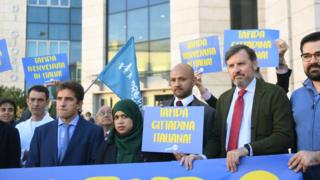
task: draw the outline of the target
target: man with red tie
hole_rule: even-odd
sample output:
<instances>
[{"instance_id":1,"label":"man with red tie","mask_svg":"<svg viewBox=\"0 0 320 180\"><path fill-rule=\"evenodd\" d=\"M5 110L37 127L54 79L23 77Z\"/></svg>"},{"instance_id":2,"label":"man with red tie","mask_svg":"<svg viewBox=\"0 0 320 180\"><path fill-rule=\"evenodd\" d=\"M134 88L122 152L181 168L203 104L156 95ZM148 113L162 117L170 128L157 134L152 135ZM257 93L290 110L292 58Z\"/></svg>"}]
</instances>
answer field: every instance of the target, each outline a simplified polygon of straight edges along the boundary
<instances>
[{"instance_id":1,"label":"man with red tie","mask_svg":"<svg viewBox=\"0 0 320 180\"><path fill-rule=\"evenodd\" d=\"M255 78L255 71L257 67L257 58L254 50L244 45L235 45L226 52L225 59L227 65L227 69L232 81L236 85L221 95L217 103L216 116L216 123L214 127L214 142L211 147L207 147L207 152L210 152L209 156L218 157L226 157L227 161L227 167L228 171L235 172L239 163L240 158L246 156L287 153L288 148L294 148L294 134L293 121L290 107L290 103L283 89L274 85Z\"/></svg>"}]
</instances>

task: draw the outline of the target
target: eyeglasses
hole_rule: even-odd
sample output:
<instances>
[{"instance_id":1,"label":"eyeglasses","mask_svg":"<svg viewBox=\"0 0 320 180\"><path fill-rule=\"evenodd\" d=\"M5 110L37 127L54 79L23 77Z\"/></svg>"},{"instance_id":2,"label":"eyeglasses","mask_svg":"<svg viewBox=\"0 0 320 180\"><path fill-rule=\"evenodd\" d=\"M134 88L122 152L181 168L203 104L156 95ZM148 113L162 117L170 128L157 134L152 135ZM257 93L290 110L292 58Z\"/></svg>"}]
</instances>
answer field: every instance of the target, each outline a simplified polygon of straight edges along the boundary
<instances>
[{"instance_id":1,"label":"eyeglasses","mask_svg":"<svg viewBox=\"0 0 320 180\"><path fill-rule=\"evenodd\" d=\"M111 112L99 112L98 115L101 116L111 116Z\"/></svg>"},{"instance_id":2,"label":"eyeglasses","mask_svg":"<svg viewBox=\"0 0 320 180\"><path fill-rule=\"evenodd\" d=\"M307 53L301 54L301 57L304 62L309 62L313 59L311 58L314 57L316 61L320 61L320 52L317 52L313 54Z\"/></svg>"}]
</instances>

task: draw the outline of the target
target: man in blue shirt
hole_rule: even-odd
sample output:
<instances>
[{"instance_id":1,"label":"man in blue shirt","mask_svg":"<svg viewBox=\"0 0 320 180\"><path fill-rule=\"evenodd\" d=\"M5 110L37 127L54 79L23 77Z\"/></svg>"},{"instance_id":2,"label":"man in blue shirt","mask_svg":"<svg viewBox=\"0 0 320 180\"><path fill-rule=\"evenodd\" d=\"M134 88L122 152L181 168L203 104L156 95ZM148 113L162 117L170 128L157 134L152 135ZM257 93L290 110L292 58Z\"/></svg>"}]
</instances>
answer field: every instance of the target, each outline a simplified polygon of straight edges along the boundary
<instances>
[{"instance_id":1,"label":"man in blue shirt","mask_svg":"<svg viewBox=\"0 0 320 180\"><path fill-rule=\"evenodd\" d=\"M104 138L102 129L96 125L81 118L78 113L82 108L84 93L83 87L78 83L70 81L67 81L60 84L57 89L57 101L56 106L58 119L36 128L31 142L29 156L27 163L28 167L58 166L75 165L80 165L93 164L95 161L98 149Z\"/></svg>"},{"instance_id":2,"label":"man in blue shirt","mask_svg":"<svg viewBox=\"0 0 320 180\"><path fill-rule=\"evenodd\" d=\"M289 168L297 172L303 170L305 179L320 179L320 32L315 32L306 36L301 40L300 47L304 71L308 78L304 82L302 87L293 92L291 97L292 111L296 125L297 141L297 145L298 153L291 158L288 163Z\"/></svg>"}]
</instances>

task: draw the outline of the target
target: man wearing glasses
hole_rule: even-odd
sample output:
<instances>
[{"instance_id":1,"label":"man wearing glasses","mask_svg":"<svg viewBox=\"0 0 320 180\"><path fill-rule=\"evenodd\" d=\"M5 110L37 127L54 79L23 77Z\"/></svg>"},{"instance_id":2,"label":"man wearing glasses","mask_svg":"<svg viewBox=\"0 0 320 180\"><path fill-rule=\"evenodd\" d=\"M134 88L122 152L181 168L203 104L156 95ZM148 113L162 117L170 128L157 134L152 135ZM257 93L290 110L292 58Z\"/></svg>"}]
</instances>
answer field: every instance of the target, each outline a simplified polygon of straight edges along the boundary
<instances>
[{"instance_id":1,"label":"man wearing glasses","mask_svg":"<svg viewBox=\"0 0 320 180\"><path fill-rule=\"evenodd\" d=\"M302 170L304 173L304 179L320 179L320 108L320 32L315 32L306 36L301 40L300 47L304 71L308 78L303 83L304 86L294 91L291 97L292 111L296 125L297 141L297 147L298 153L291 158L288 163L289 168L297 172Z\"/></svg>"},{"instance_id":2,"label":"man wearing glasses","mask_svg":"<svg viewBox=\"0 0 320 180\"><path fill-rule=\"evenodd\" d=\"M110 130L113 125L113 122L112 111L110 107L105 105L100 108L97 113L96 116L95 120L96 124L103 128L105 141L109 138L108 137Z\"/></svg>"}]
</instances>

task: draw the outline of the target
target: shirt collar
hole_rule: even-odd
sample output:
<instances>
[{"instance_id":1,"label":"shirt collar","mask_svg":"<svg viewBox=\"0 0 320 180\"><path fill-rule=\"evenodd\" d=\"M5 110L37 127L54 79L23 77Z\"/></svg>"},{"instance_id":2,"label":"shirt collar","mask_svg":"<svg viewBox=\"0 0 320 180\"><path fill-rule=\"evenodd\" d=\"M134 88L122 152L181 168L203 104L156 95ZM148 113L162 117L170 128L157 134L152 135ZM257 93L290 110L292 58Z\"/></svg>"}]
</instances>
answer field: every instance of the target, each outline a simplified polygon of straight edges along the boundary
<instances>
[{"instance_id":1,"label":"shirt collar","mask_svg":"<svg viewBox=\"0 0 320 180\"><path fill-rule=\"evenodd\" d=\"M192 93L191 95L190 95L187 97L183 99L179 99L176 97L175 96L174 104L176 104L176 102L180 100L182 102L183 106L186 106L191 103L194 99L194 97Z\"/></svg>"},{"instance_id":2,"label":"shirt collar","mask_svg":"<svg viewBox=\"0 0 320 180\"><path fill-rule=\"evenodd\" d=\"M311 80L309 78L307 79L303 82L303 86L308 89L312 90L314 93L315 94L319 94L315 88Z\"/></svg>"},{"instance_id":3,"label":"shirt collar","mask_svg":"<svg viewBox=\"0 0 320 180\"><path fill-rule=\"evenodd\" d=\"M248 93L249 92L250 93L254 93L256 85L256 78L254 78L245 89L247 92ZM238 87L236 87L235 93L238 94L238 93L241 89Z\"/></svg>"},{"instance_id":4,"label":"shirt collar","mask_svg":"<svg viewBox=\"0 0 320 180\"><path fill-rule=\"evenodd\" d=\"M79 115L75 116L75 117L69 124L69 125L76 126L79 120ZM58 122L58 126L60 126L64 124L64 123L59 117Z\"/></svg>"}]
</instances>

